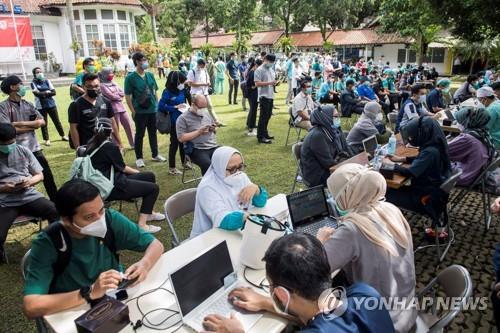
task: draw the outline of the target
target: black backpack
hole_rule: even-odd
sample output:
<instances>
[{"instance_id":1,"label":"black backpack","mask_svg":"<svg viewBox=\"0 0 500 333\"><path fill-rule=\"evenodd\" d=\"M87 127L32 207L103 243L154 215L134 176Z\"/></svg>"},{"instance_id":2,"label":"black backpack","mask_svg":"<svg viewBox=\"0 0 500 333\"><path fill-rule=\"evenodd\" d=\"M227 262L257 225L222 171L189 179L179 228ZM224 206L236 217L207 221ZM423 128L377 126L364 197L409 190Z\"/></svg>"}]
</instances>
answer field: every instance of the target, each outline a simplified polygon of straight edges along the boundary
<instances>
[{"instance_id":1,"label":"black backpack","mask_svg":"<svg viewBox=\"0 0 500 333\"><path fill-rule=\"evenodd\" d=\"M50 290L53 290L54 284L58 276L62 274L68 265L71 258L72 246L71 237L61 223L52 223L44 230L51 240L57 252L58 256L56 261L53 265L53 269L54 275L50 286ZM119 256L117 252L115 241L115 236L111 226L111 213L106 209L105 216L107 231L105 237L101 239L103 244L107 247L119 262Z\"/></svg>"}]
</instances>

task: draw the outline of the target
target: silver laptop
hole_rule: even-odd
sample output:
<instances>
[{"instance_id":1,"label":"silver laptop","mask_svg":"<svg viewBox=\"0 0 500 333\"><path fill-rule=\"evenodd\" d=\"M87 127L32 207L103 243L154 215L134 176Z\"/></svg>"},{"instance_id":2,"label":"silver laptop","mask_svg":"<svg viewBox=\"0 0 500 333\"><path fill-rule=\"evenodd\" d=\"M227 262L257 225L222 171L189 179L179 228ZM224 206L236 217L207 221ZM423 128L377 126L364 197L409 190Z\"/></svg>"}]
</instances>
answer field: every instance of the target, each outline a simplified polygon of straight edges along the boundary
<instances>
[{"instance_id":1,"label":"silver laptop","mask_svg":"<svg viewBox=\"0 0 500 333\"><path fill-rule=\"evenodd\" d=\"M287 199L292 227L296 231L307 233L315 236L320 228L327 226L334 228L338 227L336 218L330 215L328 208L328 204L326 200L326 196L322 186L318 186L299 192L287 195Z\"/></svg>"},{"instance_id":2,"label":"silver laptop","mask_svg":"<svg viewBox=\"0 0 500 333\"><path fill-rule=\"evenodd\" d=\"M231 260L226 241L223 241L201 254L190 262L170 274L170 279L182 319L184 324L199 332L204 330L202 326L203 319L210 314L218 314L227 317L233 312L236 313L236 316L241 322L246 332L261 318L262 314L258 313L248 313L233 306L228 299L228 295L234 288L244 285L238 279Z\"/></svg>"},{"instance_id":3,"label":"silver laptop","mask_svg":"<svg viewBox=\"0 0 500 333\"><path fill-rule=\"evenodd\" d=\"M375 134L363 140L362 142L364 150L369 156L370 159L373 158L378 145L378 142Z\"/></svg>"}]
</instances>

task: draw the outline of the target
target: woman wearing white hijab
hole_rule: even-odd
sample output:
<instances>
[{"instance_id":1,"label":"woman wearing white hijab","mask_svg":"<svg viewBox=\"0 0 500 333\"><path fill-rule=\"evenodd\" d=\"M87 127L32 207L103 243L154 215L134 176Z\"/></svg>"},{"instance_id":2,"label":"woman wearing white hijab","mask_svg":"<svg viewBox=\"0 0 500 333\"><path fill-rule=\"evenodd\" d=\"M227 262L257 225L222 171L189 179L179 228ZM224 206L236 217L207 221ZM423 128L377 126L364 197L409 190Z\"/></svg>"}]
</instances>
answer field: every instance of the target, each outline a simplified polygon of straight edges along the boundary
<instances>
[{"instance_id":1,"label":"woman wearing white hijab","mask_svg":"<svg viewBox=\"0 0 500 333\"><path fill-rule=\"evenodd\" d=\"M329 178L327 182L328 188L334 197L341 217L338 229L322 228L318 233L318 237L324 244L332 272L339 269L344 271L349 283L353 283L363 281L378 290L382 297L394 297L405 298L411 302L414 295L416 281L411 230L406 220L399 209L391 203L383 201L386 191L386 181L380 173L368 169L358 164L347 164L338 168ZM417 314L415 309L405 310L399 309L389 309L396 331L400 333L409 331L415 323Z\"/></svg>"},{"instance_id":2,"label":"woman wearing white hijab","mask_svg":"<svg viewBox=\"0 0 500 333\"><path fill-rule=\"evenodd\" d=\"M231 147L224 146L216 149L212 157L211 164L199 185L197 191L193 227L191 233L191 238L195 237L214 227L217 227L228 230L236 230L242 227L245 217L244 210L251 204L257 207L264 207L267 201L268 194L264 187L254 185L243 171L245 167L242 155L239 151Z\"/></svg>"}]
</instances>

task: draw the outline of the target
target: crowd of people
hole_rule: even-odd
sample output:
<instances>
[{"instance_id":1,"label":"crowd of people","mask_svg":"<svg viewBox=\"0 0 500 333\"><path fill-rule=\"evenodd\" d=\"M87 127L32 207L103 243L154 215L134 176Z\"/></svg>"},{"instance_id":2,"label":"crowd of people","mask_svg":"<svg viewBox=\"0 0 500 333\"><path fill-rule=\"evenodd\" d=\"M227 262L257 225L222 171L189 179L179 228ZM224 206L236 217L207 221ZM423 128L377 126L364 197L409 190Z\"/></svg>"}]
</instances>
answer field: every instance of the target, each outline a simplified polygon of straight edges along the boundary
<instances>
[{"instance_id":1,"label":"crowd of people","mask_svg":"<svg viewBox=\"0 0 500 333\"><path fill-rule=\"evenodd\" d=\"M308 131L301 145L300 167L304 183L309 187L323 185L333 197L339 219L339 229L322 228L315 237L295 232L273 241L264 258L271 297L262 296L249 289L236 288L230 295L236 299L234 305L249 311L268 311L296 319L304 332L409 332L416 323L416 310L370 310L353 306L352 297L414 297L416 281L411 228L400 209L428 213L445 195L439 188L458 169L463 171L457 184L468 187L497 156L500 145L500 76L492 72L487 76L470 75L452 97L449 92L452 81L440 77L435 70L407 65L390 68L390 64L361 59L353 65L342 63L335 54L304 56L293 54L287 59L264 53L249 57L231 52L228 63L200 57L182 58L176 71L166 57L157 57L158 77L166 76L166 83L159 99L158 85L144 53L136 53L130 56L123 90L114 80L114 73L106 67L97 73L93 58L84 59L82 71L70 86L72 101L68 108L69 136L65 135L54 98L56 91L40 68L33 69L32 91L35 97L35 105L25 100L26 88L18 76L9 76L2 81L1 90L8 96L0 105L0 214L5 217L0 225L0 261L4 260L4 244L10 227L18 216L27 215L49 221L49 227L38 234L32 243L24 290L24 312L30 318L36 318L100 300L108 289L115 289L124 276L142 282L163 252L163 244L152 235L162 228L148 222L165 220L165 215L153 210L160 192L156 174L144 171L143 139L147 131L153 162L167 162L159 153L157 138L157 113L168 114L170 123L169 174L178 175L182 173L176 166L177 151L184 169L199 167L203 176L198 186L190 239L215 228L233 231L243 228L249 206L264 207L269 196L264 184L256 185L245 173L245 159L238 149L217 143L217 131L226 124L218 117L210 96L222 92L226 77L229 84L228 104L238 104L238 90L242 90L242 110L248 109L247 121L248 135L255 136L259 143L270 144L275 139L267 129L273 113L276 87L285 80L288 85L286 102L291 125ZM363 140L374 136L381 145L397 134L410 146L418 148L418 155L410 158L388 153L383 162L411 181L411 185L396 189L388 188L386 179L377 171L358 164L339 164L365 150ZM48 115L52 119L60 137L76 151L74 178L57 189L50 165L43 153L35 132L40 127L45 145L50 145L47 127ZM346 312L332 321L318 315L318 298L324 290L332 286L332 272L343 271L348 286ZM237 319L210 315L204 321L205 329L216 332L243 332ZM454 116L461 130L459 135L446 134L438 121L451 102L458 105L471 99L474 103L459 107ZM142 199L136 223L104 204L109 202ZM144 252L143 258L123 271L116 254L122 250ZM125 131L129 147L135 151L135 169L125 164L122 153L125 148L120 135L120 125ZM341 120L354 114L360 115L349 133L342 130ZM429 236L448 237L442 225L434 224L424 232ZM40 181L44 184L48 198L34 188ZM498 212L500 203L498 198L492 206L492 212ZM70 257L58 245L69 244ZM391 112L397 119L392 129L389 119Z\"/></svg>"}]
</instances>

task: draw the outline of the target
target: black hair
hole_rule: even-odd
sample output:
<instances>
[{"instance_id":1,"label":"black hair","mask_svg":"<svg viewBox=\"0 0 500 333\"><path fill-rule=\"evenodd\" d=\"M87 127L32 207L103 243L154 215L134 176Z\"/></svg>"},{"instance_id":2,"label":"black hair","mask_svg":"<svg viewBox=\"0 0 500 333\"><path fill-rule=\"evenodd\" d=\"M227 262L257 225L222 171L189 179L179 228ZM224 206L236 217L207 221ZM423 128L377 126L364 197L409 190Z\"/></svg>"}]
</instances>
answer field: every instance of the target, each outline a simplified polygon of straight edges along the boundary
<instances>
[{"instance_id":1,"label":"black hair","mask_svg":"<svg viewBox=\"0 0 500 333\"><path fill-rule=\"evenodd\" d=\"M90 81L93 81L99 78L97 74L93 73L85 73L82 78L82 82L83 86L86 82Z\"/></svg>"},{"instance_id":2,"label":"black hair","mask_svg":"<svg viewBox=\"0 0 500 333\"><path fill-rule=\"evenodd\" d=\"M312 80L310 76L306 76L302 78L299 83L300 84L300 88L303 89L305 88L306 83L308 83L312 82Z\"/></svg>"},{"instance_id":3,"label":"black hair","mask_svg":"<svg viewBox=\"0 0 500 333\"><path fill-rule=\"evenodd\" d=\"M472 83L473 81L478 80L478 76L474 74L471 75L470 74L467 78L467 82L469 83Z\"/></svg>"},{"instance_id":4,"label":"black hair","mask_svg":"<svg viewBox=\"0 0 500 333\"><path fill-rule=\"evenodd\" d=\"M206 63L204 59L201 58L197 60L197 65L205 65Z\"/></svg>"},{"instance_id":5,"label":"black hair","mask_svg":"<svg viewBox=\"0 0 500 333\"><path fill-rule=\"evenodd\" d=\"M344 73L342 72L341 71L338 75L338 78L341 79L344 77Z\"/></svg>"},{"instance_id":6,"label":"black hair","mask_svg":"<svg viewBox=\"0 0 500 333\"><path fill-rule=\"evenodd\" d=\"M36 70L38 69L42 70L41 69L40 67L35 67L32 69L32 73L34 77L36 74Z\"/></svg>"},{"instance_id":7,"label":"black hair","mask_svg":"<svg viewBox=\"0 0 500 333\"><path fill-rule=\"evenodd\" d=\"M17 84L22 83L22 81L19 77L15 75L13 75L6 77L1 83L0 88L2 92L6 94L10 94L11 90L10 87Z\"/></svg>"},{"instance_id":8,"label":"black hair","mask_svg":"<svg viewBox=\"0 0 500 333\"><path fill-rule=\"evenodd\" d=\"M284 236L273 241L266 252L263 259L266 263L266 271L267 275L274 286L281 286L298 295L309 300L317 300L322 292L331 287L330 271L330 267L325 249L319 240L315 237L311 235L302 233L293 233Z\"/></svg>"},{"instance_id":9,"label":"black hair","mask_svg":"<svg viewBox=\"0 0 500 333\"><path fill-rule=\"evenodd\" d=\"M266 51L262 51L260 54L261 58L264 58L267 54L267 52Z\"/></svg>"},{"instance_id":10,"label":"black hair","mask_svg":"<svg viewBox=\"0 0 500 333\"><path fill-rule=\"evenodd\" d=\"M185 74L181 71L171 71L168 76L166 81L165 88L170 92L171 92L178 95L179 91L177 87L178 85L184 83L187 79Z\"/></svg>"},{"instance_id":11,"label":"black hair","mask_svg":"<svg viewBox=\"0 0 500 333\"><path fill-rule=\"evenodd\" d=\"M248 67L247 67L249 71L255 64L256 64L255 59L254 57L249 57L247 61Z\"/></svg>"},{"instance_id":12,"label":"black hair","mask_svg":"<svg viewBox=\"0 0 500 333\"><path fill-rule=\"evenodd\" d=\"M345 83L346 87L351 85L355 85L356 84L355 80L351 79L347 79Z\"/></svg>"},{"instance_id":13,"label":"black hair","mask_svg":"<svg viewBox=\"0 0 500 333\"><path fill-rule=\"evenodd\" d=\"M94 59L90 57L86 58L85 58L82 64L83 68L85 69L89 64L94 62Z\"/></svg>"},{"instance_id":14,"label":"black hair","mask_svg":"<svg viewBox=\"0 0 500 333\"><path fill-rule=\"evenodd\" d=\"M495 91L500 89L500 82L495 82L491 84L490 87Z\"/></svg>"},{"instance_id":15,"label":"black hair","mask_svg":"<svg viewBox=\"0 0 500 333\"><path fill-rule=\"evenodd\" d=\"M235 56L237 54L235 52L231 52L229 55L229 57Z\"/></svg>"},{"instance_id":16,"label":"black hair","mask_svg":"<svg viewBox=\"0 0 500 333\"><path fill-rule=\"evenodd\" d=\"M321 72L317 71L316 71L314 75L317 76L321 76Z\"/></svg>"},{"instance_id":17,"label":"black hair","mask_svg":"<svg viewBox=\"0 0 500 333\"><path fill-rule=\"evenodd\" d=\"M420 84L416 84L411 87L411 93L412 95L416 95L421 91L419 90L426 89L424 85Z\"/></svg>"},{"instance_id":18,"label":"black hair","mask_svg":"<svg viewBox=\"0 0 500 333\"><path fill-rule=\"evenodd\" d=\"M275 62L276 60L276 56L273 54L266 54L265 56L265 60L269 61L270 62Z\"/></svg>"},{"instance_id":19,"label":"black hair","mask_svg":"<svg viewBox=\"0 0 500 333\"><path fill-rule=\"evenodd\" d=\"M137 67L137 62L140 61L145 58L145 55L144 54L140 52L137 52L133 54L132 59L135 67L136 65Z\"/></svg>"},{"instance_id":20,"label":"black hair","mask_svg":"<svg viewBox=\"0 0 500 333\"><path fill-rule=\"evenodd\" d=\"M257 65L258 66L262 65L263 62L262 59L256 59L255 62Z\"/></svg>"},{"instance_id":21,"label":"black hair","mask_svg":"<svg viewBox=\"0 0 500 333\"><path fill-rule=\"evenodd\" d=\"M240 57L240 59L245 59L246 57L246 55L245 54L241 54Z\"/></svg>"},{"instance_id":22,"label":"black hair","mask_svg":"<svg viewBox=\"0 0 500 333\"><path fill-rule=\"evenodd\" d=\"M222 61L223 59L223 57L221 56L219 56L217 57L219 61Z\"/></svg>"},{"instance_id":23,"label":"black hair","mask_svg":"<svg viewBox=\"0 0 500 333\"><path fill-rule=\"evenodd\" d=\"M11 140L15 138L16 136L16 130L14 126L10 123L0 123L0 141L2 142L6 142Z\"/></svg>"},{"instance_id":24,"label":"black hair","mask_svg":"<svg viewBox=\"0 0 500 333\"><path fill-rule=\"evenodd\" d=\"M88 182L80 179L74 179L65 183L58 191L56 195L55 202L56 208L60 216L72 218L76 213L78 207L97 198L100 194L99 190L95 186Z\"/></svg>"}]
</instances>

